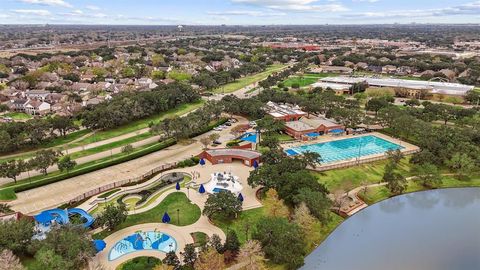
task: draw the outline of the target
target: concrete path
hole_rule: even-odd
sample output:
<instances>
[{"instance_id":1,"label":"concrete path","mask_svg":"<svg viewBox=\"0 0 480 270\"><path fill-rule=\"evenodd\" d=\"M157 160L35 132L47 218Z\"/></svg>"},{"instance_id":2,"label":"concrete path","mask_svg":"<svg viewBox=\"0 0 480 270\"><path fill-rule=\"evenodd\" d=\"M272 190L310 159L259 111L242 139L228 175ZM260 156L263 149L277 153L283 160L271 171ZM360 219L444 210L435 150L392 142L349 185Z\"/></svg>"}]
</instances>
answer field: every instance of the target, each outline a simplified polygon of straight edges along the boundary
<instances>
[{"instance_id":1,"label":"concrete path","mask_svg":"<svg viewBox=\"0 0 480 270\"><path fill-rule=\"evenodd\" d=\"M79 176L74 177L55 183L38 188L22 192L17 193L17 199L10 203L13 209L28 214L35 213L48 208L55 207L72 199L86 192L110 183L139 176L163 164L170 163L183 160L199 154L203 147L198 141L202 136L207 136L216 131L212 131L194 138L194 142L190 144L186 145L177 144L157 152L126 162ZM240 121L224 130L219 133L223 141L227 141L227 138L231 138L230 130L236 125L248 123L246 119L237 117Z\"/></svg>"}]
</instances>

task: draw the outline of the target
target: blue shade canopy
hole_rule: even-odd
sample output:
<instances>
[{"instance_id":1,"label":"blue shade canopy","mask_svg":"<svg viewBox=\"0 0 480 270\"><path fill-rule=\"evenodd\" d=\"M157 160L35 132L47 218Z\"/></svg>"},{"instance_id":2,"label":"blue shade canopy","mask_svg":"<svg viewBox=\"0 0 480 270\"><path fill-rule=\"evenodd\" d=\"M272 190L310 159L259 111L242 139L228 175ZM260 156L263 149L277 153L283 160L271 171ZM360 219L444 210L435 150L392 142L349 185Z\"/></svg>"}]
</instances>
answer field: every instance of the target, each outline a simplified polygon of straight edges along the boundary
<instances>
[{"instance_id":1,"label":"blue shade canopy","mask_svg":"<svg viewBox=\"0 0 480 270\"><path fill-rule=\"evenodd\" d=\"M242 194L240 193L239 192L238 198L242 203L244 200L244 198Z\"/></svg>"},{"instance_id":2,"label":"blue shade canopy","mask_svg":"<svg viewBox=\"0 0 480 270\"><path fill-rule=\"evenodd\" d=\"M178 190L180 190L180 185L178 181L176 184L176 190L180 191Z\"/></svg>"},{"instance_id":3,"label":"blue shade canopy","mask_svg":"<svg viewBox=\"0 0 480 270\"><path fill-rule=\"evenodd\" d=\"M35 216L34 217L35 221L40 222L38 223L46 224L54 220L54 216L49 212L47 211L45 211Z\"/></svg>"},{"instance_id":4,"label":"blue shade canopy","mask_svg":"<svg viewBox=\"0 0 480 270\"><path fill-rule=\"evenodd\" d=\"M344 131L343 129L335 129L331 130L328 132L336 134L341 133L345 132Z\"/></svg>"},{"instance_id":5,"label":"blue shade canopy","mask_svg":"<svg viewBox=\"0 0 480 270\"><path fill-rule=\"evenodd\" d=\"M320 136L319 133L315 132L310 132L312 133L307 133L306 136L311 137L316 137Z\"/></svg>"},{"instance_id":6,"label":"blue shade canopy","mask_svg":"<svg viewBox=\"0 0 480 270\"><path fill-rule=\"evenodd\" d=\"M98 253L104 250L106 246L106 245L105 241L101 240L94 240L93 242L96 250L97 252Z\"/></svg>"},{"instance_id":7,"label":"blue shade canopy","mask_svg":"<svg viewBox=\"0 0 480 270\"><path fill-rule=\"evenodd\" d=\"M165 223L169 223L171 219L167 212L165 212L162 218L162 222Z\"/></svg>"},{"instance_id":8,"label":"blue shade canopy","mask_svg":"<svg viewBox=\"0 0 480 270\"><path fill-rule=\"evenodd\" d=\"M256 170L259 166L259 165L256 159L255 161L254 159L253 164L253 166Z\"/></svg>"},{"instance_id":9,"label":"blue shade canopy","mask_svg":"<svg viewBox=\"0 0 480 270\"><path fill-rule=\"evenodd\" d=\"M205 166L205 161L202 157L199 162L199 164L203 166L204 164Z\"/></svg>"},{"instance_id":10,"label":"blue shade canopy","mask_svg":"<svg viewBox=\"0 0 480 270\"><path fill-rule=\"evenodd\" d=\"M205 193L205 189L203 185L204 184L201 184L199 189L199 193L201 193L201 194Z\"/></svg>"}]
</instances>

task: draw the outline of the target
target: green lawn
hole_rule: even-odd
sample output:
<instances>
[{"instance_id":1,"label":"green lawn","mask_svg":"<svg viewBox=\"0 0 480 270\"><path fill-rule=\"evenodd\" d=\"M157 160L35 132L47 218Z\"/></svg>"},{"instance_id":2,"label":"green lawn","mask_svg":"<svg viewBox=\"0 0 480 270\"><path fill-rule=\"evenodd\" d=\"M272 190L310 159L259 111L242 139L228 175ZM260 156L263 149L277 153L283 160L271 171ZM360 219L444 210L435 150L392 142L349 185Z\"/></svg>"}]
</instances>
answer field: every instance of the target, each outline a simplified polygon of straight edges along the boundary
<instances>
[{"instance_id":1,"label":"green lawn","mask_svg":"<svg viewBox=\"0 0 480 270\"><path fill-rule=\"evenodd\" d=\"M290 76L289 78L284 81L283 82L284 86L287 87L292 87L292 85L298 83L300 87L304 87L312 84L318 82L318 80L322 78L334 76L338 76L338 74L326 73L306 73L308 74L303 74L303 76L295 75Z\"/></svg>"},{"instance_id":2,"label":"green lawn","mask_svg":"<svg viewBox=\"0 0 480 270\"><path fill-rule=\"evenodd\" d=\"M251 225L256 224L258 220L259 220L264 216L264 212L263 208L256 208L250 210L242 211L237 219L222 218L218 216L214 216L212 219L213 224L220 228L227 234L229 230L234 230L238 236L239 240L242 244L246 242L247 238L251 240L251 233L253 229ZM250 225L250 227L247 235L247 226Z\"/></svg>"},{"instance_id":3,"label":"green lawn","mask_svg":"<svg viewBox=\"0 0 480 270\"><path fill-rule=\"evenodd\" d=\"M192 204L185 194L180 192L176 192L169 195L158 205L154 208L146 212L128 216L126 221L116 228L116 231L135 225L147 223L161 223L163 215L166 211L170 216L171 220L170 224L180 226L185 226L193 224L200 218L201 212L200 208L196 204ZM103 239L115 231L104 231L94 235L94 239ZM177 209L179 209L179 219L177 216Z\"/></svg>"},{"instance_id":4,"label":"green lawn","mask_svg":"<svg viewBox=\"0 0 480 270\"><path fill-rule=\"evenodd\" d=\"M371 188L367 189L366 193L362 192L359 193L360 197L368 204L370 205L381 201L390 198L392 195L386 187L382 186L383 187L379 187ZM442 178L443 184L438 188L449 188L472 187L480 187L480 175L476 175L467 180L459 180L454 177L450 176L443 176ZM417 182L413 181L409 181L407 189L405 193L415 192L419 191L428 190Z\"/></svg>"},{"instance_id":5,"label":"green lawn","mask_svg":"<svg viewBox=\"0 0 480 270\"><path fill-rule=\"evenodd\" d=\"M246 76L237 80L234 82L225 85L220 87L213 90L213 92L218 93L230 93L236 91L254 83L262 80L267 78L270 75L274 73L282 70L287 65L276 64L268 67L265 71L252 75Z\"/></svg>"},{"instance_id":6,"label":"green lawn","mask_svg":"<svg viewBox=\"0 0 480 270\"><path fill-rule=\"evenodd\" d=\"M25 113L19 112L10 112L3 115L5 117L9 117L13 119L14 120L28 120L33 118L34 117L30 115Z\"/></svg>"},{"instance_id":7,"label":"green lawn","mask_svg":"<svg viewBox=\"0 0 480 270\"><path fill-rule=\"evenodd\" d=\"M197 102L188 104L183 104L173 109L163 113L139 120L135 121L123 126L114 129L102 131L97 132L88 137L68 146L72 147L79 146L87 144L112 138L119 136L149 127L149 123L153 122L155 123L163 120L170 117L179 116L190 112L199 108L205 103L202 99Z\"/></svg>"},{"instance_id":8,"label":"green lawn","mask_svg":"<svg viewBox=\"0 0 480 270\"><path fill-rule=\"evenodd\" d=\"M382 181L385 166L388 161L387 160L383 160L371 163L363 164L358 166L322 172L312 172L318 179L320 183L322 183L332 192L338 189L349 190L354 188L363 184L371 184L378 183ZM406 176L410 176L410 169L409 158L407 157L401 161L399 168L401 173Z\"/></svg>"},{"instance_id":9,"label":"green lawn","mask_svg":"<svg viewBox=\"0 0 480 270\"><path fill-rule=\"evenodd\" d=\"M295 139L290 136L286 134L275 134L274 137L277 137L280 142L285 142L294 140Z\"/></svg>"}]
</instances>

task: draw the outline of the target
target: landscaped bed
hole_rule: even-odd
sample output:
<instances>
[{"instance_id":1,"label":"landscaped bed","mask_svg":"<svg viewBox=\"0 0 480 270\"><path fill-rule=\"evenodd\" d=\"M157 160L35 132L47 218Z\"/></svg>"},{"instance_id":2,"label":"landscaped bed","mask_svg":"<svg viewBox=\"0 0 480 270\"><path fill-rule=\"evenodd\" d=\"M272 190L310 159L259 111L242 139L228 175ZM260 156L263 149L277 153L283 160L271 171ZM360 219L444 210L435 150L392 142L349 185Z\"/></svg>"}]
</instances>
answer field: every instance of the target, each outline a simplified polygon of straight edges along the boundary
<instances>
[{"instance_id":1,"label":"landscaped bed","mask_svg":"<svg viewBox=\"0 0 480 270\"><path fill-rule=\"evenodd\" d=\"M152 209L148 211L139 214L129 215L126 220L113 231L104 231L94 235L94 239L102 239L116 231L135 225L147 223L161 223L163 214L168 211L171 219L170 224L180 226L185 226L193 224L200 218L201 212L200 208L196 204L192 204L185 194L181 192L174 192L176 193L169 194L162 202ZM177 217L177 209L179 210Z\"/></svg>"}]
</instances>

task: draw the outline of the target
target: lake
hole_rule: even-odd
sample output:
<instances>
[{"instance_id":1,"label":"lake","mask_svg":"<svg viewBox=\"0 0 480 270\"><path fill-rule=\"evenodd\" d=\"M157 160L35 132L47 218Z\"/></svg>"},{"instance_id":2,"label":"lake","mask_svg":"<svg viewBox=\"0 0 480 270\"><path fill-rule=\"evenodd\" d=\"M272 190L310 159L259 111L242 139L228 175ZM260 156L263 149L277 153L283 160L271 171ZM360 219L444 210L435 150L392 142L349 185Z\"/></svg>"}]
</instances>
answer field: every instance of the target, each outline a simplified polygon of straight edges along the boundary
<instances>
[{"instance_id":1,"label":"lake","mask_svg":"<svg viewBox=\"0 0 480 270\"><path fill-rule=\"evenodd\" d=\"M337 228L324 242L305 259L305 265L300 269L307 270L315 269L330 270L480 270L480 188L461 188L453 189L433 190L408 194L389 199L366 208L348 219Z\"/></svg>"}]
</instances>

